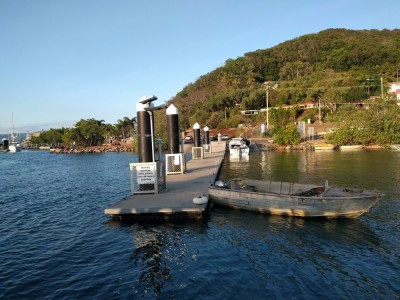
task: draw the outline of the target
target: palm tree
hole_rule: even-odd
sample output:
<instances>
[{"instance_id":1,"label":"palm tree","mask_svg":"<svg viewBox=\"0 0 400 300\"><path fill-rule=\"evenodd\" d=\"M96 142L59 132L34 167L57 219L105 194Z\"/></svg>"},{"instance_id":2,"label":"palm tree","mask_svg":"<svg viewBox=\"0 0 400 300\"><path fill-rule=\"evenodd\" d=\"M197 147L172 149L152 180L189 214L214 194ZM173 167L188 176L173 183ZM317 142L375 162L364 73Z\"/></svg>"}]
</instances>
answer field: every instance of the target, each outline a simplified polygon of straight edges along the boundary
<instances>
[{"instance_id":1,"label":"palm tree","mask_svg":"<svg viewBox=\"0 0 400 300\"><path fill-rule=\"evenodd\" d=\"M133 117L131 120L130 118L125 116L122 120L120 119L117 120L117 122L116 127L118 132L120 132L125 142L125 139L132 136L133 135L136 122L136 117Z\"/></svg>"}]
</instances>

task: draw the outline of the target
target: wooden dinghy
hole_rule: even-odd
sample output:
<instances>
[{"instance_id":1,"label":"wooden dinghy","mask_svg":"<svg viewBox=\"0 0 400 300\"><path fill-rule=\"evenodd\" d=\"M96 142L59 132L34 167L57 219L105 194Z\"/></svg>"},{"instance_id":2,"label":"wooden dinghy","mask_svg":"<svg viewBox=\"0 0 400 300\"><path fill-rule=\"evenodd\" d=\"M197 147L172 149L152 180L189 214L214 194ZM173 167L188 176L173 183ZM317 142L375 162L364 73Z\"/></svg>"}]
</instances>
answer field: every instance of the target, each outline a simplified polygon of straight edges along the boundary
<instances>
[{"instance_id":1,"label":"wooden dinghy","mask_svg":"<svg viewBox=\"0 0 400 300\"><path fill-rule=\"evenodd\" d=\"M340 217L355 218L368 211L381 198L382 194L377 191L332 187L331 188L326 180L325 186L282 182L251 180L231 180L225 183L219 180L209 187L209 197L214 204L263 213L278 215L282 215L304 217L319 217L336 218Z\"/></svg>"}]
</instances>

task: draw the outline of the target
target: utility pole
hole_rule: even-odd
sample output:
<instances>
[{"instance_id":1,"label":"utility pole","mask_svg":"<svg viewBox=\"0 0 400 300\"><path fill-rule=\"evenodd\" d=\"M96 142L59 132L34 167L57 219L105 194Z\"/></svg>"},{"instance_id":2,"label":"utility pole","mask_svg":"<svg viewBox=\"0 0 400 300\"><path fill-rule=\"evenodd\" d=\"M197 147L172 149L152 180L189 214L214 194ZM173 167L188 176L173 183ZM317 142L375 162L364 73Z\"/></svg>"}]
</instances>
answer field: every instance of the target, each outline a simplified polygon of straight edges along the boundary
<instances>
[{"instance_id":1,"label":"utility pole","mask_svg":"<svg viewBox=\"0 0 400 300\"><path fill-rule=\"evenodd\" d=\"M272 87L272 89L276 89L278 84L275 82L264 82L264 85L266 85L266 106L267 112L266 127L268 131L269 125L269 91ZM273 84L273 86L270 85Z\"/></svg>"}]
</instances>

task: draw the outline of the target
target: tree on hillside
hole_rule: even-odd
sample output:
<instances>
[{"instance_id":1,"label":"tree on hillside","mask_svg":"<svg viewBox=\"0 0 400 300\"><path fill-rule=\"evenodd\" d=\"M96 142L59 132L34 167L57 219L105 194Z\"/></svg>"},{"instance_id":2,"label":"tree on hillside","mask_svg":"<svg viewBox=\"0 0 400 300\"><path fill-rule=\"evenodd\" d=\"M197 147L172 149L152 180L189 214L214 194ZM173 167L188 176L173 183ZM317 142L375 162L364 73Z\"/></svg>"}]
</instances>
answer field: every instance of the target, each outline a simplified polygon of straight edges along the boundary
<instances>
[{"instance_id":1,"label":"tree on hillside","mask_svg":"<svg viewBox=\"0 0 400 300\"><path fill-rule=\"evenodd\" d=\"M261 109L266 100L262 101L262 83L266 81L279 81L280 85L277 98L271 100L271 105L294 104L306 101L319 101L333 112L337 110L336 104L364 100L370 95L376 95L380 88L378 82L371 82L366 87L367 78L373 79L379 78L384 71L386 82L395 79L395 70L400 68L400 30L362 30L328 29L316 34L309 34L280 44L272 48L246 53L241 57L226 60L225 65L199 77L195 82L189 84L171 100L180 110L182 123L189 127L193 119L202 118L204 122L209 122L203 118L215 120L216 111L221 112L239 105L244 109ZM208 117L204 111L208 111Z\"/></svg>"}]
</instances>

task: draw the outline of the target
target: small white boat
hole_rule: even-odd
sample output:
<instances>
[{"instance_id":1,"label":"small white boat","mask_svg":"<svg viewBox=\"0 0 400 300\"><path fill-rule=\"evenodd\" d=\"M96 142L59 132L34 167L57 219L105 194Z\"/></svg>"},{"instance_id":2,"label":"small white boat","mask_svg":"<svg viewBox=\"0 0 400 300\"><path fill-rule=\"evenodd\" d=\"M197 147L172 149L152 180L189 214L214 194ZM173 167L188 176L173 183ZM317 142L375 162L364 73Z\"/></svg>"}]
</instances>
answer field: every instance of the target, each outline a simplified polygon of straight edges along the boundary
<instances>
[{"instance_id":1,"label":"small white boat","mask_svg":"<svg viewBox=\"0 0 400 300\"><path fill-rule=\"evenodd\" d=\"M249 145L249 141L239 137L240 138L232 138L229 143L228 146L230 155L239 156L245 155L249 155L250 151Z\"/></svg>"},{"instance_id":2,"label":"small white boat","mask_svg":"<svg viewBox=\"0 0 400 300\"><path fill-rule=\"evenodd\" d=\"M234 208L276 215L280 215L302 217L316 217L337 218L342 217L351 218L355 218L368 211L374 205L378 202L382 195L380 192L368 190L330 187L327 182L323 186L308 184L253 180L231 180L226 183L219 181L209 187L209 199L215 204Z\"/></svg>"},{"instance_id":3,"label":"small white boat","mask_svg":"<svg viewBox=\"0 0 400 300\"><path fill-rule=\"evenodd\" d=\"M314 150L334 150L336 149L336 145L330 144L316 144L313 146Z\"/></svg>"},{"instance_id":4,"label":"small white boat","mask_svg":"<svg viewBox=\"0 0 400 300\"><path fill-rule=\"evenodd\" d=\"M362 145L343 145L338 148L343 151L362 150L365 147Z\"/></svg>"},{"instance_id":5,"label":"small white boat","mask_svg":"<svg viewBox=\"0 0 400 300\"><path fill-rule=\"evenodd\" d=\"M11 143L10 143L8 148L10 152L20 152L22 148L22 146L16 141L17 139L17 135L15 135L14 131L14 127L13 116L12 114L12 124L11 139Z\"/></svg>"},{"instance_id":6,"label":"small white boat","mask_svg":"<svg viewBox=\"0 0 400 300\"><path fill-rule=\"evenodd\" d=\"M392 147L390 148L398 151L400 151L400 144L393 144L389 147Z\"/></svg>"},{"instance_id":7,"label":"small white boat","mask_svg":"<svg viewBox=\"0 0 400 300\"><path fill-rule=\"evenodd\" d=\"M19 143L13 142L9 145L9 152L20 152L22 149L22 147Z\"/></svg>"}]
</instances>

